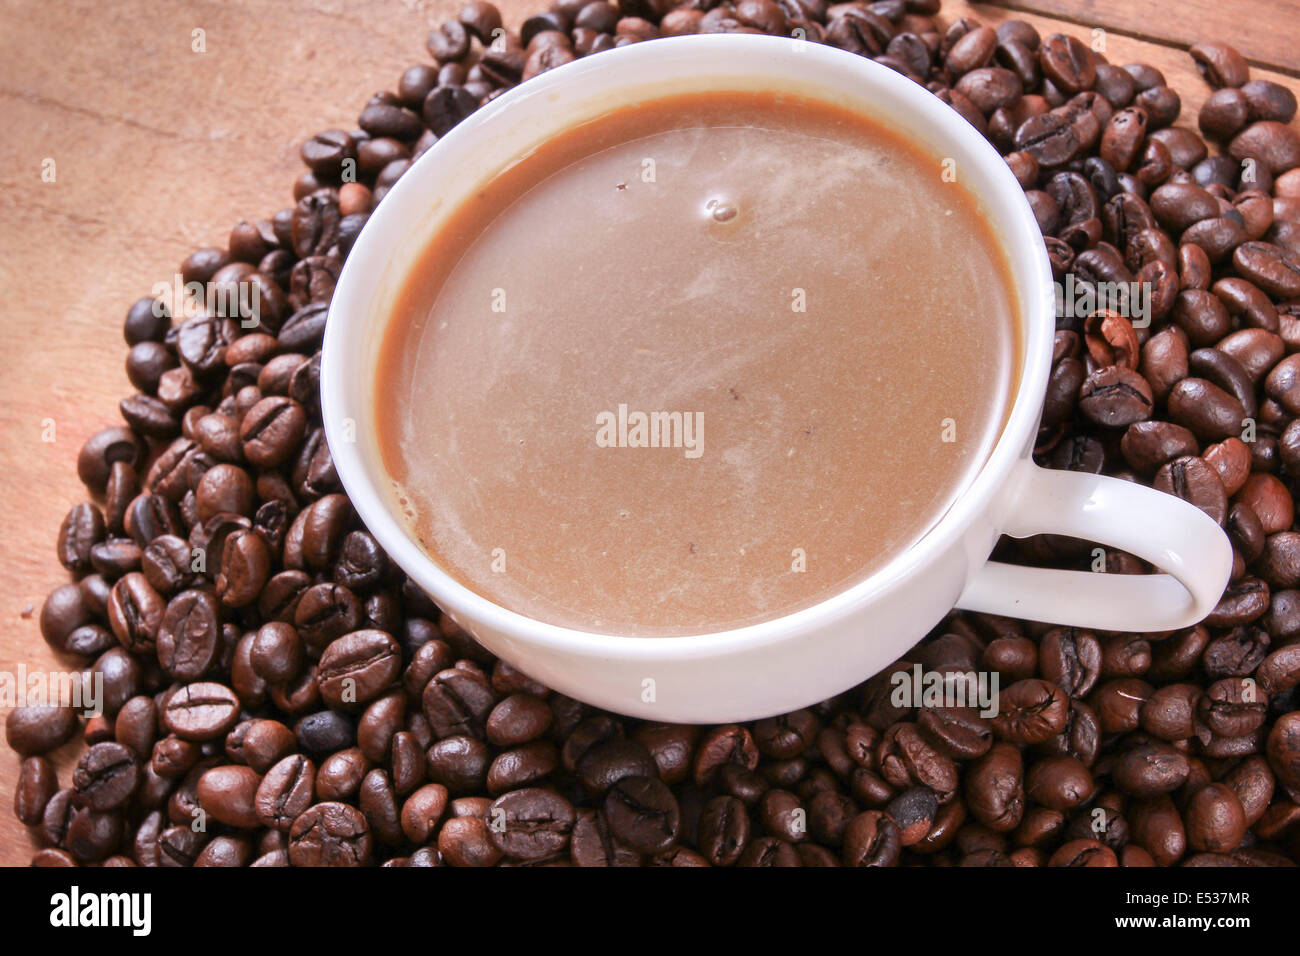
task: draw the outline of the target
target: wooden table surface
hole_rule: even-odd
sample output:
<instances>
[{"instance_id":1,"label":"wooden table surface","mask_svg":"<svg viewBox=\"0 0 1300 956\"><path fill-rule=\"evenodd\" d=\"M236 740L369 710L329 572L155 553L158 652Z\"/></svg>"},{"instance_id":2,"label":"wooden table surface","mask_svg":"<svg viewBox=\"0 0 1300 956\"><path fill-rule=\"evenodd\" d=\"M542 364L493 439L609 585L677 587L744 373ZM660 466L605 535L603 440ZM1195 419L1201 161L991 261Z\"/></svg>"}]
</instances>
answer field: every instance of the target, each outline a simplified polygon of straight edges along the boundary
<instances>
[{"instance_id":1,"label":"wooden table surface","mask_svg":"<svg viewBox=\"0 0 1300 956\"><path fill-rule=\"evenodd\" d=\"M120 421L116 403L130 391L123 369L122 319L128 306L159 281L170 282L185 254L199 245L223 245L233 223L266 216L290 203L299 142L322 127L350 128L369 95L393 86L404 67L428 60L423 41L430 25L453 14L461 0L186 0L116 0L110 10L90 0L0 0L0 367L0 670L68 668L47 650L35 621L46 592L69 577L55 560L53 542L62 516L86 495L75 474L76 451L91 432ZM1029 20L1043 33L1068 32L1092 41L1100 27L1111 62L1146 61L1161 69L1183 100L1182 125L1192 126L1207 90L1184 49L1199 38L1224 37L1250 58L1255 75L1300 87L1296 0L1024 0L1015 3L973 4L949 0L941 19L971 14L993 25L1016 16ZM34 844L9 809L17 768L15 755L0 746L0 864L26 864ZM545 0L498 0L509 24L516 25ZM66 785L75 744L56 755ZM206 52L193 51L195 30L202 30ZM55 181L42 181L52 159Z\"/></svg>"}]
</instances>

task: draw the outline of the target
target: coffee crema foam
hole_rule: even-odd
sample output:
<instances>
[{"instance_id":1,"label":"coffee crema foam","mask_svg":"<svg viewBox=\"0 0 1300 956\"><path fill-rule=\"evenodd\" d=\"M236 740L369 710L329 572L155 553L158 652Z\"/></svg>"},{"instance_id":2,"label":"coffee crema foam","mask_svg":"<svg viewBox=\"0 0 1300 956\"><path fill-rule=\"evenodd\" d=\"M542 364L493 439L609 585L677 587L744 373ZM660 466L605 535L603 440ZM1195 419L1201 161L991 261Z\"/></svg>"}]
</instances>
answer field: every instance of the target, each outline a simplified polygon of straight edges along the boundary
<instances>
[{"instance_id":1,"label":"coffee crema foam","mask_svg":"<svg viewBox=\"0 0 1300 956\"><path fill-rule=\"evenodd\" d=\"M379 444L412 533L431 557L461 583L498 604L546 622L594 632L650 636L717 632L806 608L860 581L923 537L984 462L1005 419L1014 382L1019 333L1006 260L972 195L946 175L942 161L867 119L818 101L768 93L708 93L634 105L564 133L489 182L456 211L423 253L401 292L384 340L375 390ZM699 424L699 455L686 448L687 421ZM633 413L644 416L645 435L634 432Z\"/></svg>"}]
</instances>

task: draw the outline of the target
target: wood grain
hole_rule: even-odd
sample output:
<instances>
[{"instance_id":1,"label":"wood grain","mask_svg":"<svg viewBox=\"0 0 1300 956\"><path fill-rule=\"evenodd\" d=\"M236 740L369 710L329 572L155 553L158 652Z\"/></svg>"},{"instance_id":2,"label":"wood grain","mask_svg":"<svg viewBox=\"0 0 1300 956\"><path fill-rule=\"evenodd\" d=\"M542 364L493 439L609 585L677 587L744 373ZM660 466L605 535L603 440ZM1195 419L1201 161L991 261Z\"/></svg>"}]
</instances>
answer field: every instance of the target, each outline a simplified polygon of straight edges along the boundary
<instances>
[{"instance_id":1,"label":"wood grain","mask_svg":"<svg viewBox=\"0 0 1300 956\"><path fill-rule=\"evenodd\" d=\"M1016 11L1034 13L1066 21L1090 29L1095 27L1160 44L1186 48L1201 40L1218 39L1238 46L1252 64L1300 77L1300 49L1297 45L1295 32L1300 20L1300 11L1295 0L1250 0L1244 4L1218 0L1103 0L991 0L990 4Z\"/></svg>"},{"instance_id":2,"label":"wood grain","mask_svg":"<svg viewBox=\"0 0 1300 956\"><path fill-rule=\"evenodd\" d=\"M74 471L77 450L90 433L120 420L116 402L130 392L122 367L121 320L128 306L158 281L170 282L182 258L197 245L223 245L233 223L269 215L290 202L299 142L320 128L351 125L370 93L393 86L403 67L427 60L423 39L431 24L453 13L460 0L248 0L244 3L117 1L109 19L102 4L81 0L8 0L0 9L0 182L6 202L0 203L0 549L0 671L71 668L45 648L35 619L47 591L69 578L54 558L53 540L66 509L86 497ZM1205 3L1181 0L1179 30L1219 34L1228 11L1241 17L1231 34L1243 51L1262 63L1293 30L1289 19L1261 20L1259 0ZM1185 123L1191 123L1207 91L1184 51L1112 33L1106 53L1113 62L1144 60L1160 68L1183 96ZM25 864L34 843L8 810L18 767L14 754L0 749L0 864ZM997 7L948 2L942 20L966 14L995 24L1020 14ZM1045 34L1060 31L1088 36L1088 29L1031 13L1025 16ZM514 26L543 0L498 0ZM67 783L75 746L57 754L62 782ZM205 30L206 53L191 50L194 29ZM42 162L55 160L56 181L41 182ZM53 441L42 441L47 422L53 421Z\"/></svg>"}]
</instances>

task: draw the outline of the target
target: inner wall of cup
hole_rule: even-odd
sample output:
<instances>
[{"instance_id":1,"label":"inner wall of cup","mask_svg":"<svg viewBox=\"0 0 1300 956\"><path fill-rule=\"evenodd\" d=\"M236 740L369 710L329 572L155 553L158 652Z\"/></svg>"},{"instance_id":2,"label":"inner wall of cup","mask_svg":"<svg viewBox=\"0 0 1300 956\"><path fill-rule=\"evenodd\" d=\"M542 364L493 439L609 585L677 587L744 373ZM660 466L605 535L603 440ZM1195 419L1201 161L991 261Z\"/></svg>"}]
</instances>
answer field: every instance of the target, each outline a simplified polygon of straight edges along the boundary
<instances>
[{"instance_id":1,"label":"inner wall of cup","mask_svg":"<svg viewBox=\"0 0 1300 956\"><path fill-rule=\"evenodd\" d=\"M864 71L871 65L849 62L846 70L810 48L783 58L735 50L709 60L708 73L699 73L700 55L680 48L675 56L641 57L643 79L630 80L636 64L577 61L591 76L545 74L520 90L520 96L498 114L472 116L440 144L444 156L426 156L398 183L402 205L423 210L423 214L408 219L404 234L388 241L395 253L383 261L357 263L364 268L380 268L367 309L367 333L361 338L355 406L369 425L358 438L367 444L363 460L370 480L384 498L387 511L410 540L393 483L382 466L376 434L374 383L380 345L401 284L422 249L432 240L447 218L473 191L562 130L633 102L691 92L771 90L774 80L791 93L847 106L905 133L935 157L954 159L958 181L968 190L994 228L1011 273L1019 342L1014 364L1015 378L1007 395L1003 432L982 452L986 466L1025 395L1026 378L1035 349L1043 349L1040 296L1051 291L1039 289L1038 271L1026 251L1028 239L1007 198L1020 198L995 182L985 164L1001 157L978 157L968 145L928 118ZM425 159L444 167L438 177L420 174ZM979 303L954 303L954 313L978 311ZM646 55L658 44L625 48ZM945 122L959 124L965 122L950 111ZM473 177L454 175L461 169L476 171ZM979 470L964 482L968 491Z\"/></svg>"}]
</instances>

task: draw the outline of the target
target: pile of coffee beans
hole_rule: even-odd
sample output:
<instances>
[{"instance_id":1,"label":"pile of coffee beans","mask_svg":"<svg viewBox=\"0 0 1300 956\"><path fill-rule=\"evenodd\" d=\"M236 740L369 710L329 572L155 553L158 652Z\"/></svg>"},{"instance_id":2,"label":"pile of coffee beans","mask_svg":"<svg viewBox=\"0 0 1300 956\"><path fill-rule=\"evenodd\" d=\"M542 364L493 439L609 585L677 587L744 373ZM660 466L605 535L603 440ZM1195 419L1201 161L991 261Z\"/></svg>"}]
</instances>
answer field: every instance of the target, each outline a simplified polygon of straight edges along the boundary
<instances>
[{"instance_id":1,"label":"pile of coffee beans","mask_svg":"<svg viewBox=\"0 0 1300 956\"><path fill-rule=\"evenodd\" d=\"M33 862L45 865L1014 865L1018 866L1285 865L1300 859L1300 554L1293 493L1300 478L1300 143L1291 91L1251 77L1243 56L1220 42L1190 51L1213 92L1196 121L1208 143L1178 120L1181 98L1150 65L1112 65L1080 41L1013 20L993 29L965 19L941 24L938 0L827 4L820 0L618 0L563 0L509 32L493 4L474 1L428 37L434 63L415 65L364 107L356 131L325 130L303 145L293 208L233 228L226 249L200 248L181 264L182 277L211 293L256 286L259 299L191 314L145 298L126 315L127 372L138 392L120 402L124 423L95 434L79 452L78 473L95 499L72 508L58 533L58 557L76 579L53 590L39 616L49 646L104 681L104 713L85 721L66 707L20 707L7 718L6 740L24 758L14 809L42 846ZM1184 497L1222 524L1234 544L1233 582L1205 623L1172 634L1100 633L956 613L887 673L820 705L747 725L694 727L625 720L552 692L480 649L394 567L343 495L321 428L318 387L322 329L339 269L372 210L418 155L478 106L539 72L616 46L699 31L793 35L875 59L932 90L1002 151L1036 213L1058 278L1084 288L1139 281L1151 289L1149 322L1108 309L1061 317L1036 458L1048 467L1111 474ZM897 705L891 675L918 666L958 683L967 672L997 673L1002 688L996 717L971 708ZM1120 574L1150 571L1134 558L1064 537L1001 543L999 558ZM47 754L80 734L85 744L70 781L60 782Z\"/></svg>"}]
</instances>

